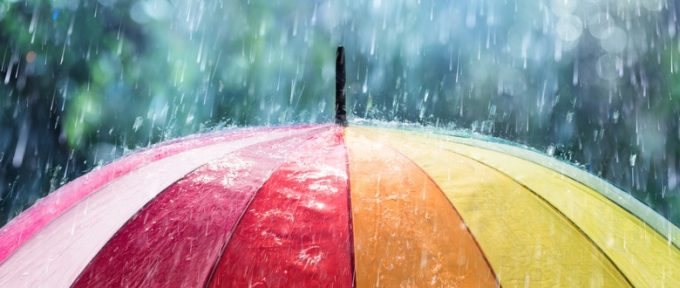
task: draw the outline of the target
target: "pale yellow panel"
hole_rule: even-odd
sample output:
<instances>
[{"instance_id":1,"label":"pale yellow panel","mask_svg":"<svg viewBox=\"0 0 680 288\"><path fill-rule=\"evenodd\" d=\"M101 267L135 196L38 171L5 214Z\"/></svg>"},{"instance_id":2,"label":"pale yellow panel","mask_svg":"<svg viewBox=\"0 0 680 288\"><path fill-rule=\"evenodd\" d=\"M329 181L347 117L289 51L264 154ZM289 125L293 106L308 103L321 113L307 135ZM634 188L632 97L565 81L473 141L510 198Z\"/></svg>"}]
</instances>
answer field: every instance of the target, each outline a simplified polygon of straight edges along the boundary
<instances>
[{"instance_id":1,"label":"pale yellow panel","mask_svg":"<svg viewBox=\"0 0 680 288\"><path fill-rule=\"evenodd\" d=\"M546 202L511 178L474 160L445 150L442 141L425 141L421 138L410 138L398 133L374 129L350 127L346 134L385 143L401 152L413 160L430 175L451 200L476 239L504 287L629 287L627 280L597 247L574 225Z\"/></svg>"}]
</instances>

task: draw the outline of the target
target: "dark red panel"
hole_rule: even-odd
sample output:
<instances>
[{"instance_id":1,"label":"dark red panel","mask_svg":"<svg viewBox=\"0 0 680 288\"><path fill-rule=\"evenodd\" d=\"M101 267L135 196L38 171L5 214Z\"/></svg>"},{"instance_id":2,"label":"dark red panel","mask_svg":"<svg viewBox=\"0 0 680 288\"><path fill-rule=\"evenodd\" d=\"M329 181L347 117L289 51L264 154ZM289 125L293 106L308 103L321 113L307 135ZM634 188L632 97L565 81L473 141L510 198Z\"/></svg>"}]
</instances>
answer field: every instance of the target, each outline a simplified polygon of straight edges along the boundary
<instances>
[{"instance_id":1,"label":"dark red panel","mask_svg":"<svg viewBox=\"0 0 680 288\"><path fill-rule=\"evenodd\" d=\"M258 193L237 227L211 279L210 287L352 287L350 223L348 201L346 157L341 128L335 128L329 133L324 134L300 147L306 153L294 161L289 161L275 172Z\"/></svg>"},{"instance_id":2,"label":"dark red panel","mask_svg":"<svg viewBox=\"0 0 680 288\"><path fill-rule=\"evenodd\" d=\"M72 287L195 287L204 285L236 223L257 191L276 168L280 166L291 153L319 130L282 141L277 141L254 145L231 154L224 158L201 167L169 187L140 211L115 235L92 261L79 277Z\"/></svg>"}]
</instances>

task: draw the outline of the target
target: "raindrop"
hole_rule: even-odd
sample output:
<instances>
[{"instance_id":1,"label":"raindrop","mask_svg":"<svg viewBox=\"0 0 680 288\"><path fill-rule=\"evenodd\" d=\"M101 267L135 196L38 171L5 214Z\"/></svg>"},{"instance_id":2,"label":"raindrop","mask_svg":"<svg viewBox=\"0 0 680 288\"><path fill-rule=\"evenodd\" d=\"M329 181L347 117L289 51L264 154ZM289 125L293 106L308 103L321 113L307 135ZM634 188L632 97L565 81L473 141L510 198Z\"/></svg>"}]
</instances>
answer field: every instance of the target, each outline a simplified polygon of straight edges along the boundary
<instances>
[{"instance_id":1,"label":"raindrop","mask_svg":"<svg viewBox=\"0 0 680 288\"><path fill-rule=\"evenodd\" d=\"M629 162L631 167L634 167L636 164L637 158L637 154L631 154L629 158Z\"/></svg>"},{"instance_id":2,"label":"raindrop","mask_svg":"<svg viewBox=\"0 0 680 288\"><path fill-rule=\"evenodd\" d=\"M627 36L626 32L622 29L617 27L612 27L607 29L605 34L600 38L600 44L602 48L606 51L613 53L618 53L623 52L626 46L627 42Z\"/></svg>"},{"instance_id":3,"label":"raindrop","mask_svg":"<svg viewBox=\"0 0 680 288\"><path fill-rule=\"evenodd\" d=\"M15 148L14 155L12 159L12 163L13 167L20 167L23 163L27 145L29 137L29 128L28 121L24 121L21 127L19 137Z\"/></svg>"},{"instance_id":4,"label":"raindrop","mask_svg":"<svg viewBox=\"0 0 680 288\"><path fill-rule=\"evenodd\" d=\"M583 29L583 25L581 21L578 17L571 15L561 17L557 24L556 31L557 36L562 40L566 42L570 42L575 41L580 37Z\"/></svg>"},{"instance_id":5,"label":"raindrop","mask_svg":"<svg viewBox=\"0 0 680 288\"><path fill-rule=\"evenodd\" d=\"M608 80L613 80L617 78L619 74L623 67L623 60L618 56L611 54L605 54L599 58L596 64L596 71L599 77Z\"/></svg>"},{"instance_id":6,"label":"raindrop","mask_svg":"<svg viewBox=\"0 0 680 288\"><path fill-rule=\"evenodd\" d=\"M600 39L608 35L611 29L615 27L615 24L611 16L605 13L596 13L588 17L588 29L591 34L595 37Z\"/></svg>"},{"instance_id":7,"label":"raindrop","mask_svg":"<svg viewBox=\"0 0 680 288\"><path fill-rule=\"evenodd\" d=\"M549 145L546 150L546 154L550 156L553 156L555 152L555 146L553 145Z\"/></svg>"},{"instance_id":8,"label":"raindrop","mask_svg":"<svg viewBox=\"0 0 680 288\"><path fill-rule=\"evenodd\" d=\"M139 130L143 123L143 118L139 116L137 117L136 117L135 121L132 127L135 132Z\"/></svg>"}]
</instances>

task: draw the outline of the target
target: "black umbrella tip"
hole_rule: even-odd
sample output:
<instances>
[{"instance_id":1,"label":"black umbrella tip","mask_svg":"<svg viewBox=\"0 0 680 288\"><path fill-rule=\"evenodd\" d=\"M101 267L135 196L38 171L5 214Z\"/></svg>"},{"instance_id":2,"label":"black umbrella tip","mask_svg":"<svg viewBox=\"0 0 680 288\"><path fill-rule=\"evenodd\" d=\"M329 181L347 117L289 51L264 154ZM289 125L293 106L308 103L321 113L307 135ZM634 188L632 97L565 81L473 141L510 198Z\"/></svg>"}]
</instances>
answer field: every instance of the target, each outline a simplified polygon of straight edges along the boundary
<instances>
[{"instance_id":1,"label":"black umbrella tip","mask_svg":"<svg viewBox=\"0 0 680 288\"><path fill-rule=\"evenodd\" d=\"M346 80L344 46L338 46L336 56L336 83L335 106L335 122L340 125L347 126L346 104L345 85Z\"/></svg>"}]
</instances>

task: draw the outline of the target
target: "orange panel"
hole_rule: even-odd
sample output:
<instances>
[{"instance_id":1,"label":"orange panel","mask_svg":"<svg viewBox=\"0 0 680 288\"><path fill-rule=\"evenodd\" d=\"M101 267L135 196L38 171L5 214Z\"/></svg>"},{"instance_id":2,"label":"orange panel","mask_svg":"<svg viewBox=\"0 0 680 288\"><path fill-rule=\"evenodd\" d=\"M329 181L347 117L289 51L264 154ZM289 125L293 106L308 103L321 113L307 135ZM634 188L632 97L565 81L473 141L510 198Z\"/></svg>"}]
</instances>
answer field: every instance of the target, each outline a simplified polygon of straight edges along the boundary
<instances>
[{"instance_id":1,"label":"orange panel","mask_svg":"<svg viewBox=\"0 0 680 288\"><path fill-rule=\"evenodd\" d=\"M494 287L498 285L493 272L460 216L434 182L415 164L397 152L377 142L372 142L348 132L346 138L350 162L349 166L356 270L356 283L358 287L374 287L379 285L386 287Z\"/></svg>"}]
</instances>

